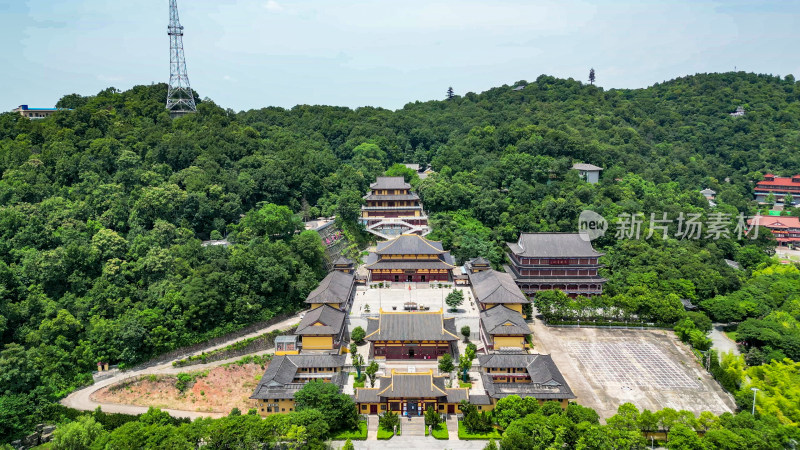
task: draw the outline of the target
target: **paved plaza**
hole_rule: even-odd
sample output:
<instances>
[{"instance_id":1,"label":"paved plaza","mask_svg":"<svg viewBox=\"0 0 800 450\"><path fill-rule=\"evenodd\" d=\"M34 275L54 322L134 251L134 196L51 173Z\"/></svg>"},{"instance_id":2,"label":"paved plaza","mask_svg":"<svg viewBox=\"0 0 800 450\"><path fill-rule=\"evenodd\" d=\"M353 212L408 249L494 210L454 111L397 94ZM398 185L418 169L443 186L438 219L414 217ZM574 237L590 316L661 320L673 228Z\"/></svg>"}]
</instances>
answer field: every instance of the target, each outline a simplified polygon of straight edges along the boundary
<instances>
[{"instance_id":1,"label":"paved plaza","mask_svg":"<svg viewBox=\"0 0 800 450\"><path fill-rule=\"evenodd\" d=\"M641 410L646 408L655 411L668 407L678 410L685 409L697 414L703 411L710 411L716 414L733 411L735 407L733 400L701 366L689 348L678 340L672 332L664 330L581 328L557 328L545 326L537 319L534 325L534 352L550 354L577 397L576 401L580 404L595 409L603 420L614 415L618 406L626 402L631 402Z\"/></svg>"},{"instance_id":2,"label":"paved plaza","mask_svg":"<svg viewBox=\"0 0 800 450\"><path fill-rule=\"evenodd\" d=\"M478 317L478 308L472 296L468 286L459 289L463 291L465 298L464 302L455 313L450 313L445 302L447 295L453 291L453 287L447 288L430 287L428 283L392 283L391 287L377 288L358 287L350 314L359 315L366 313L366 306L371 314L377 314L381 308L386 312L397 311L403 311L404 305L408 302L417 303L418 307L428 307L431 312L442 309L451 317Z\"/></svg>"},{"instance_id":3,"label":"paved plaza","mask_svg":"<svg viewBox=\"0 0 800 450\"><path fill-rule=\"evenodd\" d=\"M391 287L377 288L358 286L348 318L348 326L351 331L357 326L367 329L367 316L376 317L381 309L386 312L399 312L404 311L404 305L408 302L414 302L420 307L428 307L430 311L437 311L444 308L445 317L455 317L456 330L460 331L463 326L469 326L471 330L471 340L480 346L479 331L479 310L469 286L459 287L464 293L464 301L456 312L450 312L444 300L453 290L453 284L449 282L450 288L431 287L428 283L392 283Z\"/></svg>"}]
</instances>

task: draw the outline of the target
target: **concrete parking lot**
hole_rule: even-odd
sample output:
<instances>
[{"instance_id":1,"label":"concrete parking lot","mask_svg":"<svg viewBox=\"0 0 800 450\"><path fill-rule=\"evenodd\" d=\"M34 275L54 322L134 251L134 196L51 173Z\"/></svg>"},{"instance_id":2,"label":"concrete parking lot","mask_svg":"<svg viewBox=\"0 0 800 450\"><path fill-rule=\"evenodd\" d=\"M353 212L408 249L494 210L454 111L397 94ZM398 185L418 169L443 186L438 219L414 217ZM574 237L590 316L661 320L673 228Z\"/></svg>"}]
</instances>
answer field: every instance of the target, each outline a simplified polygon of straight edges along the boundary
<instances>
[{"instance_id":1,"label":"concrete parking lot","mask_svg":"<svg viewBox=\"0 0 800 450\"><path fill-rule=\"evenodd\" d=\"M587 328L554 328L545 326L537 319L534 327L534 352L550 354L577 397L578 403L595 409L603 420L614 415L618 406L626 402L631 402L641 410L646 408L654 411L669 407L678 410L685 409L697 414L703 411L710 411L716 414L733 411L736 407L733 399L712 379L710 375L699 363L686 345L680 342L670 330L634 330Z\"/></svg>"}]
</instances>

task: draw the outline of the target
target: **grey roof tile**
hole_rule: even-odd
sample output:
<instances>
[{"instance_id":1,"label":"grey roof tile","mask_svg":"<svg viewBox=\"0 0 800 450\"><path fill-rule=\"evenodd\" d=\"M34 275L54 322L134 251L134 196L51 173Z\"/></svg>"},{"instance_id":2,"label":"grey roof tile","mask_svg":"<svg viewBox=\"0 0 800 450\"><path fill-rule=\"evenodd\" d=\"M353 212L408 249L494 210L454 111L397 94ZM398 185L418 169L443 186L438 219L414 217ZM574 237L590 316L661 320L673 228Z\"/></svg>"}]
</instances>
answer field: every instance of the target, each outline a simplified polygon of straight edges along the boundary
<instances>
[{"instance_id":1,"label":"grey roof tile","mask_svg":"<svg viewBox=\"0 0 800 450\"><path fill-rule=\"evenodd\" d=\"M522 233L517 243L507 243L507 245L515 255L529 257L560 258L577 257L597 257L603 254L594 250L590 242L585 240L577 233Z\"/></svg>"},{"instance_id":2,"label":"grey roof tile","mask_svg":"<svg viewBox=\"0 0 800 450\"><path fill-rule=\"evenodd\" d=\"M499 272L492 269L478 272L474 272L469 274L470 281L477 300L482 303L487 304L527 304L529 301L526 296L522 293L511 275L504 272Z\"/></svg>"},{"instance_id":3,"label":"grey roof tile","mask_svg":"<svg viewBox=\"0 0 800 450\"><path fill-rule=\"evenodd\" d=\"M306 313L297 327L295 334L300 335L337 335L342 331L347 313L327 305L322 305ZM318 322L324 325L315 326L313 325Z\"/></svg>"},{"instance_id":4,"label":"grey roof tile","mask_svg":"<svg viewBox=\"0 0 800 450\"><path fill-rule=\"evenodd\" d=\"M539 399L570 399L575 397L550 355L534 354L491 354L489 355L479 355L478 359L482 369L489 368L501 369L506 368L526 368L531 379L531 383L495 383L490 375L482 371L481 374L484 387L488 395L494 398L502 398L509 395L518 395L522 397L530 396Z\"/></svg>"},{"instance_id":5,"label":"grey roof tile","mask_svg":"<svg viewBox=\"0 0 800 450\"><path fill-rule=\"evenodd\" d=\"M325 276L318 286L306 298L305 303L345 303L348 301L353 289L355 280L355 275L346 273L339 271L332 271Z\"/></svg>"},{"instance_id":6,"label":"grey roof tile","mask_svg":"<svg viewBox=\"0 0 800 450\"><path fill-rule=\"evenodd\" d=\"M404 254L419 255L424 254L429 255L446 253L442 246L441 242L429 240L421 236L412 234L403 234L391 240L379 242L375 253L382 255L393 255Z\"/></svg>"},{"instance_id":7,"label":"grey roof tile","mask_svg":"<svg viewBox=\"0 0 800 450\"><path fill-rule=\"evenodd\" d=\"M601 171L604 169L602 168L591 164L583 163L575 163L572 167L572 169L576 170L589 171Z\"/></svg>"},{"instance_id":8,"label":"grey roof tile","mask_svg":"<svg viewBox=\"0 0 800 450\"><path fill-rule=\"evenodd\" d=\"M396 340L408 340L415 341L419 340L450 341L458 341L453 318L445 319L441 311L431 312L381 312L377 325L373 325L375 320L371 320L368 325L370 331L365 338L369 341Z\"/></svg>"},{"instance_id":9,"label":"grey roof tile","mask_svg":"<svg viewBox=\"0 0 800 450\"><path fill-rule=\"evenodd\" d=\"M371 184L370 187L372 189L409 189L411 188L410 184L406 183L403 177L401 176L399 177L377 177L376 182Z\"/></svg>"},{"instance_id":10,"label":"grey roof tile","mask_svg":"<svg viewBox=\"0 0 800 450\"><path fill-rule=\"evenodd\" d=\"M500 305L480 312L480 321L486 331L489 335L526 335L531 333L530 329L521 314L502 305Z\"/></svg>"},{"instance_id":11,"label":"grey roof tile","mask_svg":"<svg viewBox=\"0 0 800 450\"><path fill-rule=\"evenodd\" d=\"M342 355L281 355L273 358L252 394L251 399L280 399L293 398L294 393L302 387L302 383L292 383L297 373L299 368L334 368L344 366L346 356ZM339 371L331 380L341 387L344 381L343 372Z\"/></svg>"}]
</instances>

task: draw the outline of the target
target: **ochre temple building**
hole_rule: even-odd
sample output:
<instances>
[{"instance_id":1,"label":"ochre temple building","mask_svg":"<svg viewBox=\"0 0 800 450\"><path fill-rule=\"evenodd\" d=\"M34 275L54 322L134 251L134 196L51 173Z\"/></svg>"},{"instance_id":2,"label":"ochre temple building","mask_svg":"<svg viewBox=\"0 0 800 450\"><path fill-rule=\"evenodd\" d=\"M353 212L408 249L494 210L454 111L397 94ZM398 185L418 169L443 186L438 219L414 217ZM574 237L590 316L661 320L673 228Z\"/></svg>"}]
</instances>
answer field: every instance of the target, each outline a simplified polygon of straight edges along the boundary
<instances>
[{"instance_id":1,"label":"ochre temple building","mask_svg":"<svg viewBox=\"0 0 800 450\"><path fill-rule=\"evenodd\" d=\"M403 234L391 240L378 243L376 251L369 254L365 266L369 272L371 281L376 282L384 281L393 282L450 282L451 272L455 265L454 261L449 252L443 249L441 242L429 240L419 235Z\"/></svg>"},{"instance_id":2,"label":"ochre temple building","mask_svg":"<svg viewBox=\"0 0 800 450\"><path fill-rule=\"evenodd\" d=\"M377 359L407 359L434 360L447 353L455 354L455 344L459 339L455 325L455 318L445 318L441 310L430 312L386 312L381 310L378 318L369 318L366 339L371 344L370 357Z\"/></svg>"}]
</instances>

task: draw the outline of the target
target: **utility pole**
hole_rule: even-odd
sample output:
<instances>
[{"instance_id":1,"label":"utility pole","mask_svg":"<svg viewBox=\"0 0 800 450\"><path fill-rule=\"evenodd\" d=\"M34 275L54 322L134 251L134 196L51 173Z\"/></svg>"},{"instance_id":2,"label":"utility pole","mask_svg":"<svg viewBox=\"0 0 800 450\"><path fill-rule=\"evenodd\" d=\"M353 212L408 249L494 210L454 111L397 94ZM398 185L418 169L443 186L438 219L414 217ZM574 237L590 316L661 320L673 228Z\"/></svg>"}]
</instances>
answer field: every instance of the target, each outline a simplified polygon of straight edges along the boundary
<instances>
[{"instance_id":1,"label":"utility pole","mask_svg":"<svg viewBox=\"0 0 800 450\"><path fill-rule=\"evenodd\" d=\"M752 415L755 416L756 397L756 393L760 390L757 388L751 388L751 389L753 392L753 396Z\"/></svg>"},{"instance_id":2,"label":"utility pole","mask_svg":"<svg viewBox=\"0 0 800 450\"><path fill-rule=\"evenodd\" d=\"M196 112L196 106L191 87L188 78L182 38L184 27L180 25L177 4L177 0L170 0L170 21L168 27L168 34L170 37L170 76L166 107L169 112L171 118L181 117L184 115Z\"/></svg>"}]
</instances>

